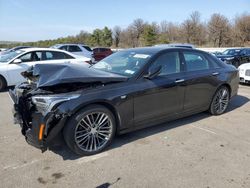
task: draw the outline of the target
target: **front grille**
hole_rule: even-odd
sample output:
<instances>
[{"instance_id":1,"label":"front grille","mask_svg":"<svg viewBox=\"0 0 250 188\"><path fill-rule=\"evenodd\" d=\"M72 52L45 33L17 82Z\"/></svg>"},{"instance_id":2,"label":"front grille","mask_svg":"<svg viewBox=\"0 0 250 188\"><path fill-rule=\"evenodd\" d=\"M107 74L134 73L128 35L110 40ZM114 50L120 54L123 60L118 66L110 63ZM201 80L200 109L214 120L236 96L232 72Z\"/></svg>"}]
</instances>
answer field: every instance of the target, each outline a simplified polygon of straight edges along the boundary
<instances>
[{"instance_id":1,"label":"front grille","mask_svg":"<svg viewBox=\"0 0 250 188\"><path fill-rule=\"evenodd\" d=\"M250 69L246 70L245 74L246 76L250 76Z\"/></svg>"}]
</instances>

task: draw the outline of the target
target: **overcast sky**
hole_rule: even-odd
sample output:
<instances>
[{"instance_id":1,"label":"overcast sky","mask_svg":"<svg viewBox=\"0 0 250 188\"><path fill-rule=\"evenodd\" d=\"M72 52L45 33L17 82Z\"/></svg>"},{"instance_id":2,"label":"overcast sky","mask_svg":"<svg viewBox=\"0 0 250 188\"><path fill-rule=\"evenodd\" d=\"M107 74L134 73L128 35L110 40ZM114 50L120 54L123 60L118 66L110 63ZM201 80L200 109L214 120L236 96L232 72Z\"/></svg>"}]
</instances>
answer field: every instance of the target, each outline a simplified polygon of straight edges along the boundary
<instances>
[{"instance_id":1,"label":"overcast sky","mask_svg":"<svg viewBox=\"0 0 250 188\"><path fill-rule=\"evenodd\" d=\"M231 19L243 13L250 13L250 0L173 0L97 0L93 1L89 0L0 0L0 41L34 41L48 39L54 39L60 37L77 34L82 30L91 32L96 28L103 28L104 26L113 27L117 25L124 27L128 26L134 19L141 18L152 23L153 21L160 22L164 20L180 23L184 20L194 11L199 11L204 21L208 19L212 13L220 13Z\"/></svg>"}]
</instances>

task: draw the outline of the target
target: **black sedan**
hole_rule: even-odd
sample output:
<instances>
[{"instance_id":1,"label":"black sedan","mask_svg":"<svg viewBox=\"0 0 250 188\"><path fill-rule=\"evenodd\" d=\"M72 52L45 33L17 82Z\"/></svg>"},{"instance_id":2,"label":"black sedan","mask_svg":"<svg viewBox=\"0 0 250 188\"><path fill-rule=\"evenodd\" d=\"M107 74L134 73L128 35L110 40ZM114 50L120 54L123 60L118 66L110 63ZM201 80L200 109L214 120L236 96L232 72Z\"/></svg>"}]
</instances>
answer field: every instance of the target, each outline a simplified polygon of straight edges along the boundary
<instances>
[{"instance_id":1,"label":"black sedan","mask_svg":"<svg viewBox=\"0 0 250 188\"><path fill-rule=\"evenodd\" d=\"M226 50L221 54L216 55L220 60L226 63L231 64L238 68L241 64L248 63L250 62L250 48L237 48L235 49L228 49Z\"/></svg>"},{"instance_id":2,"label":"black sedan","mask_svg":"<svg viewBox=\"0 0 250 188\"><path fill-rule=\"evenodd\" d=\"M204 111L208 111L214 115L219 115L225 112L231 98L237 94L239 78L237 69L220 61L215 57L205 52L197 50L184 48L170 48L150 47L124 50L116 53L104 59L91 67L86 67L80 64L64 64L56 65L40 64L22 74L30 81L22 84L10 91L10 95L14 102L14 115L16 122L20 124L24 135L28 143L45 151L56 137L62 133L69 148L79 155L90 155L100 152L110 144L116 134L121 134L145 127L180 118Z\"/></svg>"}]
</instances>

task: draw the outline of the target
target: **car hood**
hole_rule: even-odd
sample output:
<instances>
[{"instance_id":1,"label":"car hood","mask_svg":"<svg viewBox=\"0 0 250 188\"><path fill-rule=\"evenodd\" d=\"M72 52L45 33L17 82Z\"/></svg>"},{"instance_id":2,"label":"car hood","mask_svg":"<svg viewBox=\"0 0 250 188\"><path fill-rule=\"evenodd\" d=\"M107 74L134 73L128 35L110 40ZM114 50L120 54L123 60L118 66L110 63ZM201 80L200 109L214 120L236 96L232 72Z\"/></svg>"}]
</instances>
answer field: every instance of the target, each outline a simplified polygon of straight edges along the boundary
<instances>
[{"instance_id":1,"label":"car hood","mask_svg":"<svg viewBox=\"0 0 250 188\"><path fill-rule=\"evenodd\" d=\"M0 62L0 66L4 66L10 63L8 62Z\"/></svg>"},{"instance_id":2,"label":"car hood","mask_svg":"<svg viewBox=\"0 0 250 188\"><path fill-rule=\"evenodd\" d=\"M86 67L86 65L79 64L70 63L72 64L38 64L33 67L30 69L22 73L24 77L36 82L37 87L40 88L48 87L53 86L64 84L79 83L104 83L102 84L113 82L121 82L125 81L129 78L127 77L95 69L90 67Z\"/></svg>"},{"instance_id":3,"label":"car hood","mask_svg":"<svg viewBox=\"0 0 250 188\"><path fill-rule=\"evenodd\" d=\"M245 63L241 65L240 64L239 69L250 69L250 63Z\"/></svg>"}]
</instances>

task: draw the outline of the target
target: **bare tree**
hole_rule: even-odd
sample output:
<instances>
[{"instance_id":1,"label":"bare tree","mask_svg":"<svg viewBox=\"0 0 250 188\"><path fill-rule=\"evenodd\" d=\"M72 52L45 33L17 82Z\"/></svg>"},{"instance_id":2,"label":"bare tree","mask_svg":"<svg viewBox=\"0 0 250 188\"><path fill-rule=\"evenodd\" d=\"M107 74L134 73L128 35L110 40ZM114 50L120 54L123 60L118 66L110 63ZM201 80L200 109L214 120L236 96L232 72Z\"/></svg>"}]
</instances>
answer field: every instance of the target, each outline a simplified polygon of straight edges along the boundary
<instances>
[{"instance_id":1,"label":"bare tree","mask_svg":"<svg viewBox=\"0 0 250 188\"><path fill-rule=\"evenodd\" d=\"M244 14L242 15L238 17L237 18L236 16L234 29L235 33L235 37L237 40L237 41L240 45L244 45L245 43L250 41L250 14L248 15L249 14Z\"/></svg>"},{"instance_id":2,"label":"bare tree","mask_svg":"<svg viewBox=\"0 0 250 188\"><path fill-rule=\"evenodd\" d=\"M115 26L113 29L113 34L115 46L117 48L118 47L120 42L121 28L120 26Z\"/></svg>"},{"instance_id":3,"label":"bare tree","mask_svg":"<svg viewBox=\"0 0 250 188\"><path fill-rule=\"evenodd\" d=\"M179 25L172 22L162 21L160 24L160 39L159 39L161 43L175 42L179 41L180 37L180 32Z\"/></svg>"},{"instance_id":4,"label":"bare tree","mask_svg":"<svg viewBox=\"0 0 250 188\"><path fill-rule=\"evenodd\" d=\"M130 32L132 32L135 37L134 39L135 41L134 40L135 46L133 47L140 46L141 46L140 42L140 38L144 31L144 29L147 23L145 23L142 19L138 18L139 19L135 19L131 25L129 26Z\"/></svg>"},{"instance_id":5,"label":"bare tree","mask_svg":"<svg viewBox=\"0 0 250 188\"><path fill-rule=\"evenodd\" d=\"M213 42L213 46L217 46L220 47L223 45L227 44L230 39L230 33L231 27L228 19L224 16L220 14L213 14L211 17L209 22L208 23L208 27L209 37L212 42Z\"/></svg>"},{"instance_id":6,"label":"bare tree","mask_svg":"<svg viewBox=\"0 0 250 188\"><path fill-rule=\"evenodd\" d=\"M190 43L197 44L195 45L200 45L204 44L205 40L204 41L206 33L205 32L205 28L204 24L200 21L200 14L197 10L190 15L190 18L186 19L182 24L181 31L182 36L185 42Z\"/></svg>"},{"instance_id":7,"label":"bare tree","mask_svg":"<svg viewBox=\"0 0 250 188\"><path fill-rule=\"evenodd\" d=\"M128 28L122 31L120 35L120 46L124 48L125 46L125 48L128 47L136 47L137 43L136 40L136 36L134 30L130 27L128 27Z\"/></svg>"}]
</instances>

